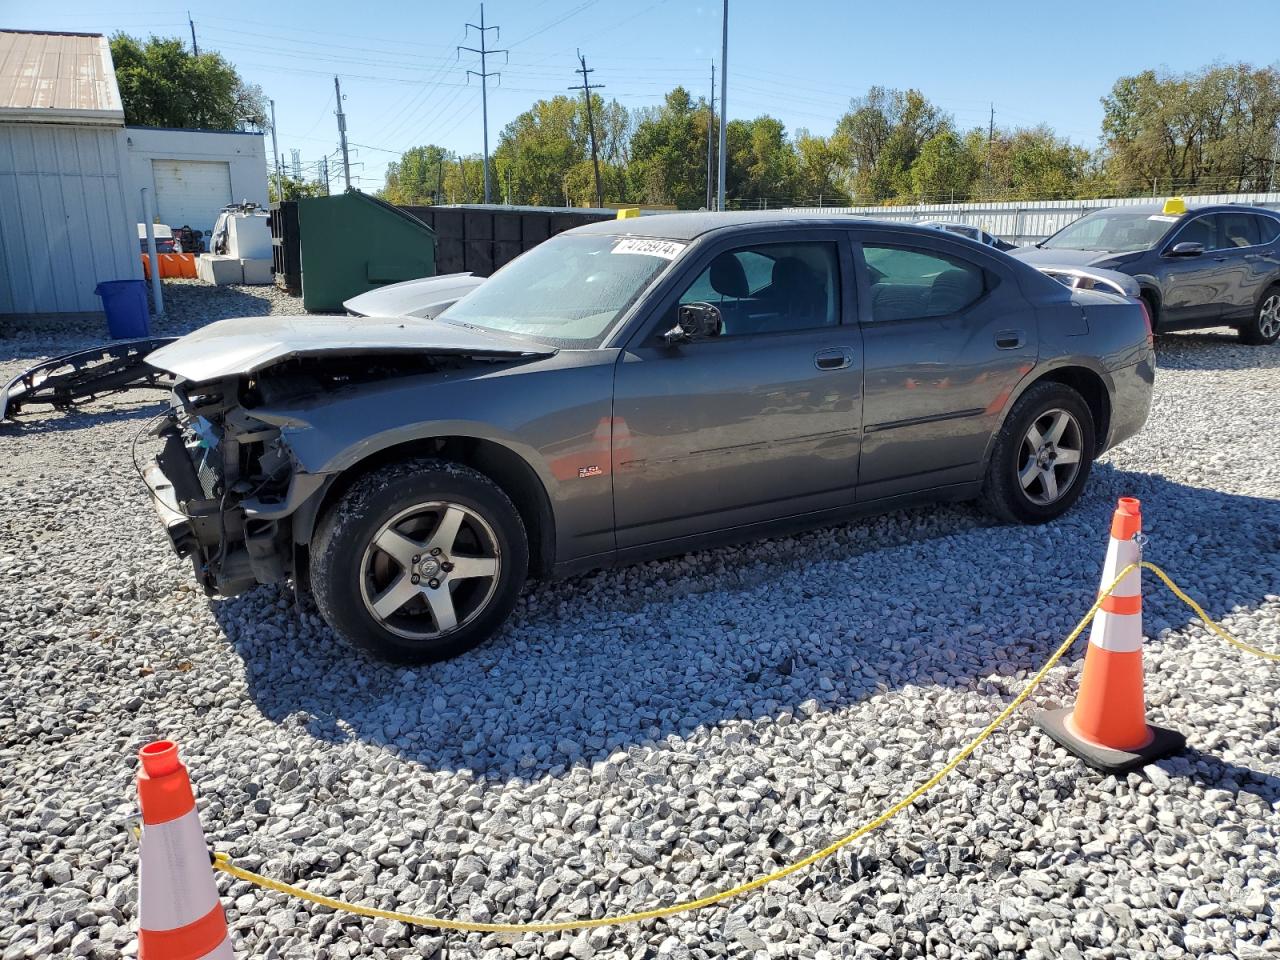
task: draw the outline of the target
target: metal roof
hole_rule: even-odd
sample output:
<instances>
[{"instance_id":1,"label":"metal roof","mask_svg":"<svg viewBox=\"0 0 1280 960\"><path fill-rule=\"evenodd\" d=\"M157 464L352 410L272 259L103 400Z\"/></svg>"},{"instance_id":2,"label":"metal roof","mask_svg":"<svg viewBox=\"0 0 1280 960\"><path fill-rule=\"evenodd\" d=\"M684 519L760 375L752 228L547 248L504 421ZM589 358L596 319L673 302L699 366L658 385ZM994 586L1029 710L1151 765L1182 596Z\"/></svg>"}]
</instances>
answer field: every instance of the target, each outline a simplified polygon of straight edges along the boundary
<instances>
[{"instance_id":1,"label":"metal roof","mask_svg":"<svg viewBox=\"0 0 1280 960\"><path fill-rule=\"evenodd\" d=\"M116 81L107 38L100 34L0 30L0 121L44 122L105 124L123 127L124 112Z\"/></svg>"}]
</instances>

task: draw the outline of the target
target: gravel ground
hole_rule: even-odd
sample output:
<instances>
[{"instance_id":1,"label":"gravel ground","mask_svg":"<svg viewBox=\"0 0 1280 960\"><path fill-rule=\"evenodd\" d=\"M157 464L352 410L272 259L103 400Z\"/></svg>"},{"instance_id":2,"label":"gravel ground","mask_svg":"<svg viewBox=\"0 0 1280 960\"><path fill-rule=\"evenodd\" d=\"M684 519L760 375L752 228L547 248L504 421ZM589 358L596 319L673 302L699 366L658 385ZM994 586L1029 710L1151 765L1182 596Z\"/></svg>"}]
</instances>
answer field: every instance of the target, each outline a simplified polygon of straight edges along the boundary
<instances>
[{"instance_id":1,"label":"gravel ground","mask_svg":"<svg viewBox=\"0 0 1280 960\"><path fill-rule=\"evenodd\" d=\"M157 736L177 738L195 778L209 839L246 866L360 903L477 920L595 917L704 894L787 862L847 832L924 778L1007 702L1088 605L1096 586L1115 497L1141 497L1154 558L1247 641L1280 650L1280 449L1274 441L1280 350L1243 347L1227 335L1197 334L1162 341L1155 410L1145 432L1101 461L1084 500L1066 518L1043 528L996 527L967 505L913 510L753 546L719 550L529 588L507 628L483 649L431 669L392 669L355 656L285 592L263 588L235 600L208 602L169 550L128 460L128 441L158 401L142 393L0 427L0 637L4 637L0 816L0 958L134 955L136 845L121 819L134 808L135 750ZM1280 671L1215 641L1148 578L1148 693L1151 718L1188 733L1188 753L1123 777L1099 776L1053 745L1021 713L928 798L882 830L823 864L728 904L681 917L563 937L451 935L322 911L218 876L239 957L599 957L1274 957L1279 953ZM169 283L173 329L231 313L289 309L289 299L255 287L221 292ZM30 326L0 342L0 375L97 331L58 335ZM1080 665L1080 646L1034 699L1040 707L1069 701Z\"/></svg>"}]
</instances>

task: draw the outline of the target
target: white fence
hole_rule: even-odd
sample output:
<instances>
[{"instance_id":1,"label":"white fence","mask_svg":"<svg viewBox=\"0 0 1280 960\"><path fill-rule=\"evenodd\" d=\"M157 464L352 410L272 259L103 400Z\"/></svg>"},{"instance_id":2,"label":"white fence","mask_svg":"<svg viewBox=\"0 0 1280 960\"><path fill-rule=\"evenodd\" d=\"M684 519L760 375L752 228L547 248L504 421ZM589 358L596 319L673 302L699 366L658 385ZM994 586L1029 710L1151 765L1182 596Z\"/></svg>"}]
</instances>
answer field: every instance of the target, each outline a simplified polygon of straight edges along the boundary
<instances>
[{"instance_id":1,"label":"white fence","mask_svg":"<svg viewBox=\"0 0 1280 960\"><path fill-rule=\"evenodd\" d=\"M1087 213L1106 207L1123 206L1153 202L1153 197L1104 199L991 202L895 206L787 207L792 212L847 214L886 220L912 222L923 219L943 220L975 225L1010 242L1024 244L1041 240ZM1235 203L1280 209L1280 192L1183 195L1188 204L1199 205Z\"/></svg>"}]
</instances>

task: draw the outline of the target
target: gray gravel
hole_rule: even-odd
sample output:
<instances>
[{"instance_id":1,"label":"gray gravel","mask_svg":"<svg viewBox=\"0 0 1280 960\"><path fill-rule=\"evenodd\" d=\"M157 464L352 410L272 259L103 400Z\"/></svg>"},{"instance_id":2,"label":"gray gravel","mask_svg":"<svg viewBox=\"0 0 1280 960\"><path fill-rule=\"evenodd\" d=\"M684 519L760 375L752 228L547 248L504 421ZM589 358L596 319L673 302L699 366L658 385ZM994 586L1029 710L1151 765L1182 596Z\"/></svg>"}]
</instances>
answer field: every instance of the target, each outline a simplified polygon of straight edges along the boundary
<instances>
[{"instance_id":1,"label":"gray gravel","mask_svg":"<svg viewBox=\"0 0 1280 960\"><path fill-rule=\"evenodd\" d=\"M472 919L596 917L706 893L789 861L848 831L925 777L1002 706L1084 610L1095 590L1114 498L1140 496L1155 558L1245 640L1280 650L1280 450L1275 441L1280 353L1209 333L1162 341L1156 407L1146 433L1103 458L1084 501L1064 520L1039 529L994 526L967 505L914 510L798 536L529 587L504 633L479 651L431 669L392 669L355 656L288 593L264 588L232 601L208 602L169 550L128 461L128 441L157 400L141 394L0 427L0 637L4 637L0 816L0 958L134 955L136 846L119 819L132 809L135 750L157 736L176 737L195 776L208 837L246 866L366 904ZM1277 956L1280 877L1280 672L1211 638L1148 579L1148 702L1152 718L1187 732L1188 753L1118 779L1090 772L1031 727L1026 710L927 799L881 831L826 863L740 900L688 916L560 937L461 936L332 914L218 877L240 957L572 957L1088 957ZM231 300L265 293L170 286L175 328L244 309ZM88 328L56 340L29 328L0 344L4 359L59 351ZM1081 648L1035 699L1051 707L1071 698Z\"/></svg>"}]
</instances>

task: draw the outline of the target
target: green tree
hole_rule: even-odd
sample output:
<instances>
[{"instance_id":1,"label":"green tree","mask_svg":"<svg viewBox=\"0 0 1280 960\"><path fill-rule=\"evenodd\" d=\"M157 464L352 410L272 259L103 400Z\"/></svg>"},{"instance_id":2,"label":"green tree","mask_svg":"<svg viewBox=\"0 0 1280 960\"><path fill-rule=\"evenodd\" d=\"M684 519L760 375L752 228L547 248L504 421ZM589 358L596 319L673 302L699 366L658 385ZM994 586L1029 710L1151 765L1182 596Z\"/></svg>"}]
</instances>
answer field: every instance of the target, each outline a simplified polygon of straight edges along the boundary
<instances>
[{"instance_id":1,"label":"green tree","mask_svg":"<svg viewBox=\"0 0 1280 960\"><path fill-rule=\"evenodd\" d=\"M218 53L207 52L195 57L189 53L181 40L152 37L145 42L118 32L110 39L110 48L127 123L132 125L162 127L185 127L216 130L242 129L249 124L260 126L267 124L265 99L259 87L245 83L233 67Z\"/></svg>"},{"instance_id":2,"label":"green tree","mask_svg":"<svg viewBox=\"0 0 1280 960\"><path fill-rule=\"evenodd\" d=\"M282 174L281 183L284 200L296 200L304 198L324 196L328 195L328 190L322 180L311 181L296 179ZM273 173L268 175L268 187L269 201L274 202L281 199L277 190L277 180Z\"/></svg>"},{"instance_id":3,"label":"green tree","mask_svg":"<svg viewBox=\"0 0 1280 960\"><path fill-rule=\"evenodd\" d=\"M964 141L950 128L937 133L923 143L910 171L913 199L923 202L953 202L967 199L975 177L978 163Z\"/></svg>"},{"instance_id":4,"label":"green tree","mask_svg":"<svg viewBox=\"0 0 1280 960\"><path fill-rule=\"evenodd\" d=\"M727 160L726 169L726 194L739 202L779 200L791 200L795 184L796 158L782 122L766 114L750 121L734 120L729 122L726 137Z\"/></svg>"},{"instance_id":5,"label":"green tree","mask_svg":"<svg viewBox=\"0 0 1280 960\"><path fill-rule=\"evenodd\" d=\"M925 142L952 125L950 118L915 89L903 91L873 86L866 96L851 101L850 109L837 123L833 141L851 174L853 191L857 199L866 202L909 200L914 191L911 170Z\"/></svg>"},{"instance_id":6,"label":"green tree","mask_svg":"<svg viewBox=\"0 0 1280 960\"><path fill-rule=\"evenodd\" d=\"M427 145L412 148L404 153L399 159L388 164L384 186L379 195L388 202L395 204L429 204L444 201L445 194L443 188L445 167L456 161L454 155L442 147L435 145ZM437 197L438 187L441 195Z\"/></svg>"},{"instance_id":7,"label":"green tree","mask_svg":"<svg viewBox=\"0 0 1280 960\"><path fill-rule=\"evenodd\" d=\"M663 105L639 112L630 142L630 160L627 169L631 197L639 201L657 204L673 204L682 208L697 209L705 204L706 182L706 147L709 112L704 101L695 101L685 88L677 87L666 94Z\"/></svg>"},{"instance_id":8,"label":"green tree","mask_svg":"<svg viewBox=\"0 0 1280 960\"><path fill-rule=\"evenodd\" d=\"M848 199L843 184L844 176L841 163L841 156L832 138L812 134L806 129L797 130L794 140L795 164L795 188L797 200L827 202Z\"/></svg>"},{"instance_id":9,"label":"green tree","mask_svg":"<svg viewBox=\"0 0 1280 960\"><path fill-rule=\"evenodd\" d=\"M1106 174L1121 193L1143 193L1165 182L1167 191L1205 189L1216 191L1266 189L1272 172L1276 139L1280 134L1280 69L1274 67L1256 68L1241 64L1211 66L1194 73L1178 74L1149 70L1119 79L1102 102L1104 109L1103 129Z\"/></svg>"}]
</instances>

